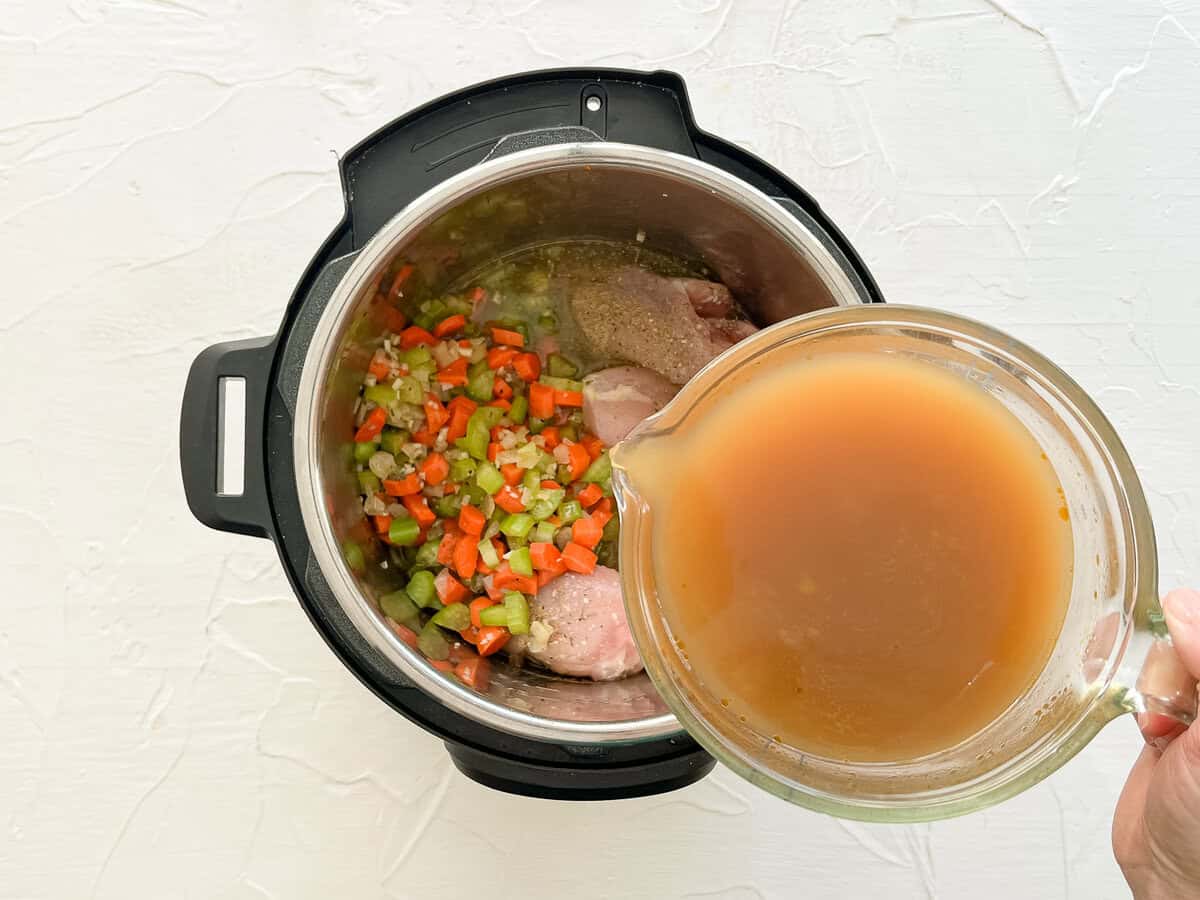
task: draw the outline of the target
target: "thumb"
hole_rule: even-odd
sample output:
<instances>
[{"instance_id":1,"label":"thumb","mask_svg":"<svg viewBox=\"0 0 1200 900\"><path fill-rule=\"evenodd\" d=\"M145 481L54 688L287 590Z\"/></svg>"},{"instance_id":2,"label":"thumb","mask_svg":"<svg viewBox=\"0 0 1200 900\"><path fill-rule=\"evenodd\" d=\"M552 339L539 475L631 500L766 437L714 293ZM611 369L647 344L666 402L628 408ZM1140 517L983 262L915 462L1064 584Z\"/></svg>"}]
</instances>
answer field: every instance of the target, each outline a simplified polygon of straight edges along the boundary
<instances>
[{"instance_id":1,"label":"thumb","mask_svg":"<svg viewBox=\"0 0 1200 900\"><path fill-rule=\"evenodd\" d=\"M1188 589L1178 589L1169 593L1162 602L1162 607L1175 650L1184 666L1193 677L1200 681L1200 592Z\"/></svg>"}]
</instances>

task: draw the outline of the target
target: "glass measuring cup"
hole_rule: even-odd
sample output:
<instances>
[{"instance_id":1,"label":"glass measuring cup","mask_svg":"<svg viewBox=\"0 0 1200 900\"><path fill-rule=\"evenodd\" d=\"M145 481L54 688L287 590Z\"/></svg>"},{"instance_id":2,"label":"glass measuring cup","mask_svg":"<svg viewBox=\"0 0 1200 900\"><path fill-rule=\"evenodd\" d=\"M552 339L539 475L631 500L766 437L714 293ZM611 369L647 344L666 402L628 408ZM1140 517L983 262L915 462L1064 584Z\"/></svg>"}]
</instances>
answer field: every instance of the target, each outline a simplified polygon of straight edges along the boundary
<instances>
[{"instance_id":1,"label":"glass measuring cup","mask_svg":"<svg viewBox=\"0 0 1200 900\"><path fill-rule=\"evenodd\" d=\"M1047 359L1009 336L972 320L933 310L888 305L827 310L784 321L736 345L695 376L666 408L642 424L612 452L617 500L622 516L621 571L631 629L651 680L683 726L720 761L763 789L803 806L844 817L887 822L923 821L963 814L1005 799L1046 777L1087 744L1103 725L1124 712L1159 712L1189 724L1196 716L1197 688L1174 654L1159 607L1154 531L1139 479L1113 428L1083 390ZM1070 597L1058 640L1038 679L997 718L960 744L914 759L864 763L822 757L779 742L742 721L708 689L677 646L655 582L655 513L637 484L636 453L642 443L680 441L695 422L732 390L773 365L832 354L900 354L927 365L937 366L980 387L1004 405L1037 439L1057 473L1069 510L1074 552ZM846 539L869 541L871 535L853 535Z\"/></svg>"}]
</instances>

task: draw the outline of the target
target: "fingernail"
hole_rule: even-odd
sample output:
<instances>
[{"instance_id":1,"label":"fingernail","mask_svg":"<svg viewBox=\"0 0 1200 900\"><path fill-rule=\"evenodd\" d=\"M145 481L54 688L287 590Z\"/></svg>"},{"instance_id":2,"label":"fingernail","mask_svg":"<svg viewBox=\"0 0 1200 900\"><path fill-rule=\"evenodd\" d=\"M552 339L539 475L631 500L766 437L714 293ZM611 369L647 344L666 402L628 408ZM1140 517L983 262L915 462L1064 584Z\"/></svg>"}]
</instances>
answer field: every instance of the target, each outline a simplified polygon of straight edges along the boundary
<instances>
[{"instance_id":1,"label":"fingernail","mask_svg":"<svg viewBox=\"0 0 1200 900\"><path fill-rule=\"evenodd\" d=\"M1162 605L1164 613L1170 624L1189 628L1193 628L1200 624L1200 592L1188 589L1180 589L1170 592L1164 599Z\"/></svg>"}]
</instances>

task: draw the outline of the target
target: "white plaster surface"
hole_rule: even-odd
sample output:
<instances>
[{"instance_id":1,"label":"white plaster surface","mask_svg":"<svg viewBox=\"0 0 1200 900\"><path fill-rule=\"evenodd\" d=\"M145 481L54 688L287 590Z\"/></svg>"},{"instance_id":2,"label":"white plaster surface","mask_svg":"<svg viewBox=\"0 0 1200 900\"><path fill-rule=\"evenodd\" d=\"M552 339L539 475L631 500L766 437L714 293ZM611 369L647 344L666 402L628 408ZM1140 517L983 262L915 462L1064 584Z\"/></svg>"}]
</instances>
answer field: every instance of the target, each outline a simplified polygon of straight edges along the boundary
<instances>
[{"instance_id":1,"label":"white plaster surface","mask_svg":"<svg viewBox=\"0 0 1200 900\"><path fill-rule=\"evenodd\" d=\"M890 299L957 309L1008 329L1044 350L1091 390L1116 423L1143 475L1158 526L1164 588L1200 580L1200 4L1186 0L675 0L671 2L301 0L0 1L0 561L0 898L308 898L559 897L847 898L1115 898L1127 895L1107 842L1111 809L1139 742L1131 722L1117 722L1060 773L1020 798L963 820L913 827L871 827L820 817L771 799L723 771L671 796L586 806L516 798L478 788L452 770L439 743L391 713L341 668L296 605L269 543L207 531L189 516L177 471L177 411L188 364L209 343L273 333L297 276L341 212L335 155L404 110L458 86L519 70L573 64L672 68L686 75L701 126L747 146L807 186L853 239Z\"/></svg>"}]
</instances>

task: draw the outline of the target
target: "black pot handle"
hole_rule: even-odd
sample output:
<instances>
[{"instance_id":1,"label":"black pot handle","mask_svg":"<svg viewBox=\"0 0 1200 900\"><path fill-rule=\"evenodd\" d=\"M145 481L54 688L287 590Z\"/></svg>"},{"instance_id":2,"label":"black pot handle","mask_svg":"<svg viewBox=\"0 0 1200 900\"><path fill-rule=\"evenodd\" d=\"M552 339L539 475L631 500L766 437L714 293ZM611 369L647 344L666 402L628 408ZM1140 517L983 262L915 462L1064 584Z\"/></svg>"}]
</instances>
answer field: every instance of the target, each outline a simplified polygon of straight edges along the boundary
<instances>
[{"instance_id":1,"label":"black pot handle","mask_svg":"<svg viewBox=\"0 0 1200 900\"><path fill-rule=\"evenodd\" d=\"M551 765L491 753L448 740L446 746L453 763L463 774L482 785L511 794L549 799L594 801L622 799L660 794L690 785L707 775L715 765L715 759L688 740L677 755L617 766L588 765L585 761L578 765Z\"/></svg>"},{"instance_id":2,"label":"black pot handle","mask_svg":"<svg viewBox=\"0 0 1200 900\"><path fill-rule=\"evenodd\" d=\"M260 338L213 345L201 352L191 366L184 393L180 425L180 459L185 492L190 509L199 521L213 529L268 538L272 534L271 516L265 473L264 421L267 393L275 349L274 338ZM219 487L222 429L221 401L222 379L245 379L245 437L243 450L244 486L239 494L220 493Z\"/></svg>"}]
</instances>

